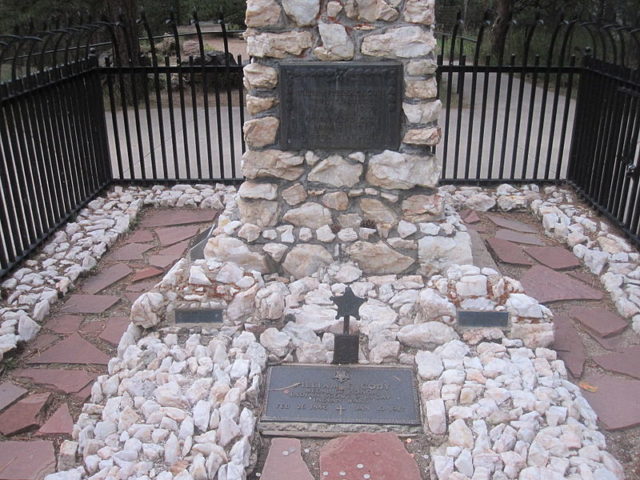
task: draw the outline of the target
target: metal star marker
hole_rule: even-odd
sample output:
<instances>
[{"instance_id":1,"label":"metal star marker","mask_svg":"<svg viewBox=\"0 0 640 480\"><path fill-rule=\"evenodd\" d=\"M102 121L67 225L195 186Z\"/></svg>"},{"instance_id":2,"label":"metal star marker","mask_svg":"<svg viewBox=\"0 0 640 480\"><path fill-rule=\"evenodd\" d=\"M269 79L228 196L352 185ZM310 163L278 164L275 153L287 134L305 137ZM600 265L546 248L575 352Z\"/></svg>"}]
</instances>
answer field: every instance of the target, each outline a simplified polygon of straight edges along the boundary
<instances>
[{"instance_id":1,"label":"metal star marker","mask_svg":"<svg viewBox=\"0 0 640 480\"><path fill-rule=\"evenodd\" d=\"M359 310L360 306L367 301L366 300L355 295L350 287L347 287L343 295L341 296L332 296L331 300L335 303L338 308L336 318L347 317L353 316L355 318L359 320L360 319Z\"/></svg>"}]
</instances>

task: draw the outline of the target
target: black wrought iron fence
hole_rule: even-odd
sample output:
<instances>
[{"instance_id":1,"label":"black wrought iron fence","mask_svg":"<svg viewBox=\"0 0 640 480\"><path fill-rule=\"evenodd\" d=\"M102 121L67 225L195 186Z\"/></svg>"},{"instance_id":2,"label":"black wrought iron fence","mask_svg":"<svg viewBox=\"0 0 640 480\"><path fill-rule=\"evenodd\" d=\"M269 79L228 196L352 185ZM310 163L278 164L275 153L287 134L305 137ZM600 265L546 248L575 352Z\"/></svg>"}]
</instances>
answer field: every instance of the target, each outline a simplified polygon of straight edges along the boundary
<instances>
[{"instance_id":1,"label":"black wrought iron fence","mask_svg":"<svg viewBox=\"0 0 640 480\"><path fill-rule=\"evenodd\" d=\"M0 195L0 278L105 187L114 183L200 182L204 181L241 182L240 162L243 151L244 94L242 84L242 41L227 31L223 21L206 34L194 15L191 33L182 32L171 16L166 24L169 33L153 34L143 14L137 24L142 36L130 42L125 21L93 21L20 36L0 36L0 173L3 179ZM497 51L487 38L491 23L488 16L475 35L460 35L462 20L459 15L452 31L440 34L437 58L443 139L435 152L442 158L444 183L569 182L640 245L640 192L638 134L640 127L640 30L571 20L550 27L542 24L511 26L502 50Z\"/></svg>"},{"instance_id":2,"label":"black wrought iron fence","mask_svg":"<svg viewBox=\"0 0 640 480\"><path fill-rule=\"evenodd\" d=\"M475 182L482 181L503 182L558 181L567 179L569 155L576 116L577 89L581 73L590 68L583 63L584 56L598 58L605 62L632 68L638 68L640 52L638 30L613 26L598 26L590 22L562 21L551 27L539 21L529 25L509 25L507 38L498 51L488 36L492 25L487 15L476 36L471 38L460 35L463 20L460 16L452 31L439 34L438 72L439 96L444 108L440 123L443 129L443 140L436 150L443 162L443 176L446 182Z\"/></svg>"},{"instance_id":3,"label":"black wrought iron fence","mask_svg":"<svg viewBox=\"0 0 640 480\"><path fill-rule=\"evenodd\" d=\"M3 179L0 195L0 231L2 242L0 249L0 276L27 256L113 180L110 170L100 79L95 58L87 57L74 62L47 69L33 68L26 59L26 76L17 79L16 61L10 72L10 81L0 84L0 175ZM30 51L41 41L36 37L4 37L0 45L0 65L7 50L20 51L20 44L31 44Z\"/></svg>"},{"instance_id":4,"label":"black wrought iron fence","mask_svg":"<svg viewBox=\"0 0 640 480\"><path fill-rule=\"evenodd\" d=\"M197 16L193 17L194 33L180 35L174 17L167 19L168 35L154 36L144 15L138 21L146 34L131 51L141 50L137 63L130 57L128 62L119 61L116 55L106 56L100 70L104 78L109 137L114 179L137 182L214 181L239 181L240 161L245 148L242 130L244 119L244 94L242 80L242 55L232 53L229 42L235 41L242 48L241 42L227 31L224 22L219 23L219 31L209 38L203 34ZM109 26L113 47L118 48L117 24Z\"/></svg>"}]
</instances>

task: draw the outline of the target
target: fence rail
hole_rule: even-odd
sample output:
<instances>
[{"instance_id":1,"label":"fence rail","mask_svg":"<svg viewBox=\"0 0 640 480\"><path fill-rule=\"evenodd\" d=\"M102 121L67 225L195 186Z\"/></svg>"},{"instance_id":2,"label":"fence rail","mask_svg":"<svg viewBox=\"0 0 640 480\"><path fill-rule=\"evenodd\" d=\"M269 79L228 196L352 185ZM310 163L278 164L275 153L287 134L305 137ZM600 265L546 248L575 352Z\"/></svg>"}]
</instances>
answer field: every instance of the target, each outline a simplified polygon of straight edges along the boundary
<instances>
[{"instance_id":1,"label":"fence rail","mask_svg":"<svg viewBox=\"0 0 640 480\"><path fill-rule=\"evenodd\" d=\"M245 147L241 129L245 117L240 44L221 22L221 35L208 40L196 15L193 19L194 33L180 35L174 17L167 19L168 34L154 35L143 13L135 25L120 18L115 23L104 19L20 35L0 35L0 173L4 179L0 196L0 278L7 273L104 188L115 183L141 184L212 181L241 183L240 163ZM475 36L461 35L463 20L459 15L452 31L438 34L437 75L441 111L442 141L435 151L443 161L443 183L553 182L570 184L640 246L640 30L571 20L547 27L540 22L510 26L503 48L498 52L487 37L491 24L488 14ZM142 37L130 42L132 28L137 28Z\"/></svg>"},{"instance_id":2,"label":"fence rail","mask_svg":"<svg viewBox=\"0 0 640 480\"><path fill-rule=\"evenodd\" d=\"M105 187L111 182L100 82L95 59L90 59L50 69L0 86L0 171L4 179L0 196L0 221L2 240L0 251L0 276L27 256Z\"/></svg>"}]
</instances>

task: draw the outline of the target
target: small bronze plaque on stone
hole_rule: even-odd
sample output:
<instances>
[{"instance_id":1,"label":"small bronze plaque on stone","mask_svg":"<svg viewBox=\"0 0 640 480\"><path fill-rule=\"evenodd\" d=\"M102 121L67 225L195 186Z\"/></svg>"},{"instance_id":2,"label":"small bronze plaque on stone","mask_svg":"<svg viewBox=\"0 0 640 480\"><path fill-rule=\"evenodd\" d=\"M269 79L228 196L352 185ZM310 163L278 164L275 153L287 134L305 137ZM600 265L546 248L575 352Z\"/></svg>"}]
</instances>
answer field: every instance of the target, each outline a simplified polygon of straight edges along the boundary
<instances>
[{"instance_id":1,"label":"small bronze plaque on stone","mask_svg":"<svg viewBox=\"0 0 640 480\"><path fill-rule=\"evenodd\" d=\"M262 422L308 422L348 424L420 425L421 421L417 393L415 374L411 368L402 367L281 365L271 367L268 372L266 400L266 407L262 418Z\"/></svg>"},{"instance_id":2,"label":"small bronze plaque on stone","mask_svg":"<svg viewBox=\"0 0 640 480\"><path fill-rule=\"evenodd\" d=\"M195 309L191 310L183 309L177 309L175 312L175 323L178 324L203 323L222 323L223 319L223 313L221 309Z\"/></svg>"},{"instance_id":3,"label":"small bronze plaque on stone","mask_svg":"<svg viewBox=\"0 0 640 480\"><path fill-rule=\"evenodd\" d=\"M327 150L337 149L368 150L398 149L400 143L403 84L402 65L396 62L312 62L302 63L280 64L280 147L284 150L314 149Z\"/></svg>"},{"instance_id":4,"label":"small bronze plaque on stone","mask_svg":"<svg viewBox=\"0 0 640 480\"><path fill-rule=\"evenodd\" d=\"M458 311L458 325L462 327L493 327L506 328L508 325L508 312L482 311Z\"/></svg>"}]
</instances>

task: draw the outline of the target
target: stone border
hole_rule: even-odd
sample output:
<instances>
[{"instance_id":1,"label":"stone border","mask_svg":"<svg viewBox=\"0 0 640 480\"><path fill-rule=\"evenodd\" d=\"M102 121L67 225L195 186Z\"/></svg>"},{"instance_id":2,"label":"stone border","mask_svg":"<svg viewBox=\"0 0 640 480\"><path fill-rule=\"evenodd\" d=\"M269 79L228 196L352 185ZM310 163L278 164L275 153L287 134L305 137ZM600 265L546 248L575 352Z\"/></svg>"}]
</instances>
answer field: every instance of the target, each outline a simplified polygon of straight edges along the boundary
<instances>
[{"instance_id":1,"label":"stone border","mask_svg":"<svg viewBox=\"0 0 640 480\"><path fill-rule=\"evenodd\" d=\"M24 266L16 271L1 283L2 290L12 292L0 304L0 362L6 353L14 350L19 342L26 342L34 338L40 329L40 324L48 314L52 306L72 289L75 281L92 270L99 260L120 237L128 232L142 208L149 206L211 208L222 210L230 197L235 195L236 188L219 184L215 185L177 185L172 187L156 186L149 188L116 186L105 195L94 200L78 213L75 221L68 223L42 248L40 252L24 262Z\"/></svg>"},{"instance_id":2,"label":"stone border","mask_svg":"<svg viewBox=\"0 0 640 480\"><path fill-rule=\"evenodd\" d=\"M570 189L553 186L545 187L543 196L536 185L526 186L519 190L509 184L502 184L494 190L482 189L478 187L465 187L457 188L450 186L441 187L440 192L456 207L488 211L496 208L502 211L527 210L541 220L546 235L567 245L589 270L599 278L605 290L609 292L619 314L623 317L631 320L632 327L636 333L640 333L640 254L622 237L610 232L613 230L606 221L594 219L598 215L594 211L576 204L577 194Z\"/></svg>"}]
</instances>

